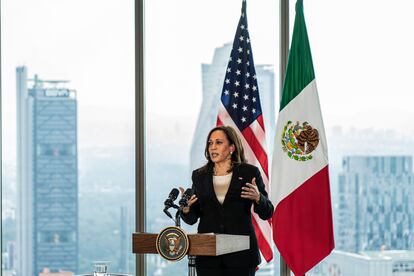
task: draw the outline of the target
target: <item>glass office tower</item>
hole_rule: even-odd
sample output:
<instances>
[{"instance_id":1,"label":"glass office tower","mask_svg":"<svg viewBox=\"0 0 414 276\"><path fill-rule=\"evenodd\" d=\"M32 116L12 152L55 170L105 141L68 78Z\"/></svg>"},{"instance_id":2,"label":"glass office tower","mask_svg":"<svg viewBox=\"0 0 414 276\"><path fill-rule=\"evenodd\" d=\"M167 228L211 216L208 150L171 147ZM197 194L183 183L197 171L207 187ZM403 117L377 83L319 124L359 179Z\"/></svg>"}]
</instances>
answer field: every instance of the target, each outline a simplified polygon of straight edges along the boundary
<instances>
[{"instance_id":1,"label":"glass office tower","mask_svg":"<svg viewBox=\"0 0 414 276\"><path fill-rule=\"evenodd\" d=\"M339 176L339 218L337 227L336 249L351 252L387 250L410 250L414 249L414 205L414 176L412 170L412 156L345 156L343 160L343 171Z\"/></svg>"},{"instance_id":2,"label":"glass office tower","mask_svg":"<svg viewBox=\"0 0 414 276\"><path fill-rule=\"evenodd\" d=\"M16 71L17 79L17 194L18 201L17 208L17 256L18 260L17 275L22 276L37 275L47 267L51 272L62 270L76 273L78 266L78 164L77 143L77 108L76 91L67 88L67 81L51 81L41 80L37 76L32 80L27 79L27 67L18 67Z\"/></svg>"}]
</instances>

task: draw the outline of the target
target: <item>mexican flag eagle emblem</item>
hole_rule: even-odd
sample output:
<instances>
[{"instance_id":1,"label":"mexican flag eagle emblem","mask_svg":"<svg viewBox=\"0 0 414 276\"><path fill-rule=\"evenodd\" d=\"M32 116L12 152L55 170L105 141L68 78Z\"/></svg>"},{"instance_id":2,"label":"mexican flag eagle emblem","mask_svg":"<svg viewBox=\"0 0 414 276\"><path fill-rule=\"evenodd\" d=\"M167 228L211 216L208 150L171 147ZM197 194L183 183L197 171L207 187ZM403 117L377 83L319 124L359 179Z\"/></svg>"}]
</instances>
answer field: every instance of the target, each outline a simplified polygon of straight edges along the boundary
<instances>
[{"instance_id":1,"label":"mexican flag eagle emblem","mask_svg":"<svg viewBox=\"0 0 414 276\"><path fill-rule=\"evenodd\" d=\"M315 150L319 143L319 134L318 130L314 128L307 122L301 124L298 120L295 125L289 120L285 125L282 133L281 142L283 151L291 158L298 161L306 161L312 159L312 155L311 153Z\"/></svg>"}]
</instances>

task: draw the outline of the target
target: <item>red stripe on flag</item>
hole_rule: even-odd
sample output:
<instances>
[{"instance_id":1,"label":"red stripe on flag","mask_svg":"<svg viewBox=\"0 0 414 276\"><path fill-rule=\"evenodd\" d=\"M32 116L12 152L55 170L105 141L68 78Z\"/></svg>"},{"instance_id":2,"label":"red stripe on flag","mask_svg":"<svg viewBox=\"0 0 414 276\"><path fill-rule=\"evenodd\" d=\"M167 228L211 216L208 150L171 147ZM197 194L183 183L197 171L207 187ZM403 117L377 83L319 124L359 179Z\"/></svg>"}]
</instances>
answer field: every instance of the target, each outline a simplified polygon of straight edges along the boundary
<instances>
[{"instance_id":1,"label":"red stripe on flag","mask_svg":"<svg viewBox=\"0 0 414 276\"><path fill-rule=\"evenodd\" d=\"M270 262L273 258L273 252L271 246L268 242L263 235L254 217L252 215L252 220L256 235L256 236L258 243L259 248L263 256L267 262Z\"/></svg>"},{"instance_id":2,"label":"red stripe on flag","mask_svg":"<svg viewBox=\"0 0 414 276\"><path fill-rule=\"evenodd\" d=\"M268 162L267 155L265 151L262 147L260 143L249 126L242 131L242 134L252 149L252 150L266 175L268 178Z\"/></svg>"},{"instance_id":3,"label":"red stripe on flag","mask_svg":"<svg viewBox=\"0 0 414 276\"><path fill-rule=\"evenodd\" d=\"M224 125L222 121L220 119L218 115L217 118L216 126L220 126Z\"/></svg>"},{"instance_id":4,"label":"red stripe on flag","mask_svg":"<svg viewBox=\"0 0 414 276\"><path fill-rule=\"evenodd\" d=\"M273 218L273 232L275 244L279 250L281 255L295 275L303 275L324 258L330 254L334 247L334 240L332 220L332 211L330 195L328 166L326 166L306 181L293 192L281 201L276 207Z\"/></svg>"},{"instance_id":5,"label":"red stripe on flag","mask_svg":"<svg viewBox=\"0 0 414 276\"><path fill-rule=\"evenodd\" d=\"M262 127L263 131L265 131L264 121L263 120L263 116L261 115L256 119L260 126Z\"/></svg>"}]
</instances>

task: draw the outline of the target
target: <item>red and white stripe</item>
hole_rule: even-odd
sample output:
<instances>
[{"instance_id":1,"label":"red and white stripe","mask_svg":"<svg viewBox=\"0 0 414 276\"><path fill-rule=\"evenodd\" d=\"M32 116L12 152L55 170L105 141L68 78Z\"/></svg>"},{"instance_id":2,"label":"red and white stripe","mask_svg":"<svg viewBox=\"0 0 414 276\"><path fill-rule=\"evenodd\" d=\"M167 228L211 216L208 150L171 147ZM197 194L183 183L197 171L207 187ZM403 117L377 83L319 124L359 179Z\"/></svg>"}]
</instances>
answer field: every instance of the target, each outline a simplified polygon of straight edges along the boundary
<instances>
[{"instance_id":1,"label":"red and white stripe","mask_svg":"<svg viewBox=\"0 0 414 276\"><path fill-rule=\"evenodd\" d=\"M268 159L266 151L266 143L264 122L262 116L260 116L248 127L241 132L240 131L221 102L220 104L217 122L217 126L226 125L233 127L241 138L247 162L258 167L262 176L266 192L270 195L269 175L268 166ZM261 253L267 262L269 262L273 259L272 242L272 220L263 221L256 213L252 211L253 224Z\"/></svg>"}]
</instances>

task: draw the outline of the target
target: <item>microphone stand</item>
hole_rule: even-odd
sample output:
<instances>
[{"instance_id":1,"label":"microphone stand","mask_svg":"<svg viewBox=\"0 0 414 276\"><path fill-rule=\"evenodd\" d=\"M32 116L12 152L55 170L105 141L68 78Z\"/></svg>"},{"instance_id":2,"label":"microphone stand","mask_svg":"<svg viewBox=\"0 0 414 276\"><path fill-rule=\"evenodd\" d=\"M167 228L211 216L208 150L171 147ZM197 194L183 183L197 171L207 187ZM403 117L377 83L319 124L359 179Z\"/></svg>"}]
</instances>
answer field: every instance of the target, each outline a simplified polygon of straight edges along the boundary
<instances>
[{"instance_id":1,"label":"microphone stand","mask_svg":"<svg viewBox=\"0 0 414 276\"><path fill-rule=\"evenodd\" d=\"M196 276L196 268L195 263L196 265L195 256L188 254L188 276ZM177 227L180 227L180 220L182 212L183 206L180 206L177 211L176 214L176 218L175 222Z\"/></svg>"},{"instance_id":2,"label":"microphone stand","mask_svg":"<svg viewBox=\"0 0 414 276\"><path fill-rule=\"evenodd\" d=\"M182 208L175 204L173 204L168 207L168 208L164 209L164 213L169 217L175 222L175 226L180 227L180 216L181 212L180 209L182 209ZM171 208L177 209L176 215L175 216L175 220L172 216L168 211L169 208Z\"/></svg>"},{"instance_id":3,"label":"microphone stand","mask_svg":"<svg viewBox=\"0 0 414 276\"><path fill-rule=\"evenodd\" d=\"M182 212L182 207L179 207L177 210L175 217L175 225L176 227L180 227L181 228L180 220L181 216L180 216Z\"/></svg>"},{"instance_id":4,"label":"microphone stand","mask_svg":"<svg viewBox=\"0 0 414 276\"><path fill-rule=\"evenodd\" d=\"M191 255L188 254L188 276L196 276L195 256ZM183 206L178 206L175 204L174 203L171 207L175 209L177 209L177 211L175 215L175 219L173 219L176 227L180 227L181 229L181 217Z\"/></svg>"}]
</instances>

